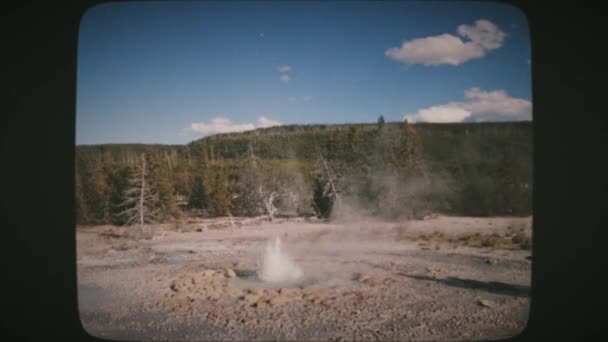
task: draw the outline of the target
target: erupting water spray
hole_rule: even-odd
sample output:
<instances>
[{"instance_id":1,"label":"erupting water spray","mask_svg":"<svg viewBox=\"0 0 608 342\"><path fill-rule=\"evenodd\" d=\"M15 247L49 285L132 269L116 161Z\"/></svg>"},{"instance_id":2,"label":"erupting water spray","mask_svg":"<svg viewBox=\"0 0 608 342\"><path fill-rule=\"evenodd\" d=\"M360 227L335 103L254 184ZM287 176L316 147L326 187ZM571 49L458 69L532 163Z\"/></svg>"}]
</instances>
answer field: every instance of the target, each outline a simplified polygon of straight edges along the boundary
<instances>
[{"instance_id":1,"label":"erupting water spray","mask_svg":"<svg viewBox=\"0 0 608 342\"><path fill-rule=\"evenodd\" d=\"M298 280L303 276L303 272L281 249L281 241L279 237L275 237L274 241L269 241L266 247L262 262L261 270L259 276L261 280L268 282L285 282Z\"/></svg>"}]
</instances>

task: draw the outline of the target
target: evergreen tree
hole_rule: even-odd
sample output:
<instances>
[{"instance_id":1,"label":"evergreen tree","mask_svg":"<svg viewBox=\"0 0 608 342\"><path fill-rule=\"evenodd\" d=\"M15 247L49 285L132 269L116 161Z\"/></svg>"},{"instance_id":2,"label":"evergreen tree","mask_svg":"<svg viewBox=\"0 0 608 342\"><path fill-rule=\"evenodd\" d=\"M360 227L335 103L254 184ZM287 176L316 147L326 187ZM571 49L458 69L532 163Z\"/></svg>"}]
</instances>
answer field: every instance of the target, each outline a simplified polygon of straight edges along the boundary
<instances>
[{"instance_id":1,"label":"evergreen tree","mask_svg":"<svg viewBox=\"0 0 608 342\"><path fill-rule=\"evenodd\" d=\"M192 188L190 196L188 201L188 205L192 208L199 209L207 209L208 205L208 196L207 191L204 180L202 175L196 175L193 179Z\"/></svg>"},{"instance_id":2,"label":"evergreen tree","mask_svg":"<svg viewBox=\"0 0 608 342\"><path fill-rule=\"evenodd\" d=\"M385 123L385 119L384 119L383 115L380 115L377 122L378 127L381 128L383 127Z\"/></svg>"},{"instance_id":3,"label":"evergreen tree","mask_svg":"<svg viewBox=\"0 0 608 342\"><path fill-rule=\"evenodd\" d=\"M264 210L263 200L260 193L260 189L263 185L263 182L260 161L253 151L253 147L249 144L248 148L248 152L244 167L239 180L237 197L235 204L235 210L240 214L246 216L257 216L263 214Z\"/></svg>"},{"instance_id":4,"label":"evergreen tree","mask_svg":"<svg viewBox=\"0 0 608 342\"><path fill-rule=\"evenodd\" d=\"M210 202L210 207L211 213L215 216L226 216L229 214L231 199L228 190L224 173L216 171L211 184L211 188L209 196Z\"/></svg>"},{"instance_id":5,"label":"evergreen tree","mask_svg":"<svg viewBox=\"0 0 608 342\"><path fill-rule=\"evenodd\" d=\"M406 177L415 176L419 176L424 178L428 178L428 170L423 151L422 141L418 132L414 125L405 121L402 126L399 138L400 142L399 155L399 167Z\"/></svg>"},{"instance_id":6,"label":"evergreen tree","mask_svg":"<svg viewBox=\"0 0 608 342\"><path fill-rule=\"evenodd\" d=\"M318 218L328 218L331 212L333 205L333 197L326 192L326 183L324 177L317 173L313 180L313 201L312 205L316 213Z\"/></svg>"},{"instance_id":7,"label":"evergreen tree","mask_svg":"<svg viewBox=\"0 0 608 342\"><path fill-rule=\"evenodd\" d=\"M115 225L123 225L127 223L126 216L119 214L124 210L122 206L125 199L125 193L129 186L129 181L132 177L132 168L127 166L120 167L116 167L108 176L108 182L111 188L110 195L110 222Z\"/></svg>"},{"instance_id":8,"label":"evergreen tree","mask_svg":"<svg viewBox=\"0 0 608 342\"><path fill-rule=\"evenodd\" d=\"M149 169L150 177L150 182L158 195L158 199L159 211L158 220L162 222L172 218L178 217L180 213L173 185L170 179L170 171L167 165L160 159L160 155L149 158L150 170Z\"/></svg>"},{"instance_id":9,"label":"evergreen tree","mask_svg":"<svg viewBox=\"0 0 608 342\"><path fill-rule=\"evenodd\" d=\"M75 193L76 215L76 220L77 224L87 224L91 223L89 208L88 208L83 191L82 181L77 168L75 175Z\"/></svg>"}]
</instances>

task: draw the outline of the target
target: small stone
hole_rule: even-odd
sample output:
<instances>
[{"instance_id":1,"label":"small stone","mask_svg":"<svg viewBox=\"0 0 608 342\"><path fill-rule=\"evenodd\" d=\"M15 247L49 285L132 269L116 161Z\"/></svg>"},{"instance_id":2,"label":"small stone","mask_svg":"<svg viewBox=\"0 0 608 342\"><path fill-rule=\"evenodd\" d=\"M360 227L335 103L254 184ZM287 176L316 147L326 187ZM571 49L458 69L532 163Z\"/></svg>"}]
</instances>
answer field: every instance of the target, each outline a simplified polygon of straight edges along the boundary
<instances>
[{"instance_id":1,"label":"small stone","mask_svg":"<svg viewBox=\"0 0 608 342\"><path fill-rule=\"evenodd\" d=\"M233 278L236 277L236 274L234 270L230 268L228 268L224 270L224 275L229 278Z\"/></svg>"},{"instance_id":2,"label":"small stone","mask_svg":"<svg viewBox=\"0 0 608 342\"><path fill-rule=\"evenodd\" d=\"M255 294L249 293L239 298L242 300L249 303L254 303L258 301L260 297L260 296Z\"/></svg>"},{"instance_id":3,"label":"small stone","mask_svg":"<svg viewBox=\"0 0 608 342\"><path fill-rule=\"evenodd\" d=\"M265 294L270 297L276 296L280 294L279 293L277 290L271 289L266 289Z\"/></svg>"},{"instance_id":4,"label":"small stone","mask_svg":"<svg viewBox=\"0 0 608 342\"><path fill-rule=\"evenodd\" d=\"M206 270L201 273L202 277L212 277L216 275L216 271L214 270L209 269L207 270Z\"/></svg>"},{"instance_id":5,"label":"small stone","mask_svg":"<svg viewBox=\"0 0 608 342\"><path fill-rule=\"evenodd\" d=\"M289 298L280 295L278 296L272 297L268 302L270 305L275 306L279 306L289 302Z\"/></svg>"},{"instance_id":6,"label":"small stone","mask_svg":"<svg viewBox=\"0 0 608 342\"><path fill-rule=\"evenodd\" d=\"M228 286L230 287L225 287L223 290L224 293L231 296L237 296L242 295L242 290L236 287Z\"/></svg>"},{"instance_id":7,"label":"small stone","mask_svg":"<svg viewBox=\"0 0 608 342\"><path fill-rule=\"evenodd\" d=\"M481 306L487 307L490 308L494 307L497 305L493 302L488 300L478 300L478 304Z\"/></svg>"},{"instance_id":8,"label":"small stone","mask_svg":"<svg viewBox=\"0 0 608 342\"><path fill-rule=\"evenodd\" d=\"M294 289L284 288L282 288L278 290L278 295L286 297L295 297L299 295L298 291Z\"/></svg>"},{"instance_id":9,"label":"small stone","mask_svg":"<svg viewBox=\"0 0 608 342\"><path fill-rule=\"evenodd\" d=\"M263 294L265 293L264 289L256 288L250 288L246 290L247 293L252 294L259 296L265 295Z\"/></svg>"},{"instance_id":10,"label":"small stone","mask_svg":"<svg viewBox=\"0 0 608 342\"><path fill-rule=\"evenodd\" d=\"M358 273L352 278L360 282L364 282L371 277L369 275L365 273Z\"/></svg>"}]
</instances>

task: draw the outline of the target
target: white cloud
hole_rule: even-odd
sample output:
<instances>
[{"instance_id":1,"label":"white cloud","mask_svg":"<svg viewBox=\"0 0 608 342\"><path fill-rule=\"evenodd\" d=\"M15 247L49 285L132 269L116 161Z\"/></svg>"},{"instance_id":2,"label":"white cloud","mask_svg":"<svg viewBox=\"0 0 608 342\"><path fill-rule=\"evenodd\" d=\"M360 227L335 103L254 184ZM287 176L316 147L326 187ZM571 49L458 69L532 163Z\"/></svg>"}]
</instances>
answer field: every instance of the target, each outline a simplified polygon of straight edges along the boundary
<instances>
[{"instance_id":1,"label":"white cloud","mask_svg":"<svg viewBox=\"0 0 608 342\"><path fill-rule=\"evenodd\" d=\"M261 115L258 119L256 123L234 123L229 118L223 117L215 117L209 122L192 123L190 129L185 131L201 136L205 136L222 133L239 132L251 130L258 128L281 125L281 123Z\"/></svg>"},{"instance_id":2,"label":"white cloud","mask_svg":"<svg viewBox=\"0 0 608 342\"><path fill-rule=\"evenodd\" d=\"M296 101L296 98L294 97L290 97L289 96L288 101L292 103Z\"/></svg>"},{"instance_id":3,"label":"white cloud","mask_svg":"<svg viewBox=\"0 0 608 342\"><path fill-rule=\"evenodd\" d=\"M221 133L235 132L255 129L255 125L251 123L240 124L234 123L229 119L224 117L216 117L208 123L203 122L197 123L192 123L191 126L192 131L206 135Z\"/></svg>"},{"instance_id":4,"label":"white cloud","mask_svg":"<svg viewBox=\"0 0 608 342\"><path fill-rule=\"evenodd\" d=\"M475 22L475 26L461 25L458 28L458 33L462 36L471 40L471 42L479 45L485 49L490 50L496 49L502 46L506 34L502 31L493 23L487 20L480 19Z\"/></svg>"},{"instance_id":5,"label":"white cloud","mask_svg":"<svg viewBox=\"0 0 608 342\"><path fill-rule=\"evenodd\" d=\"M303 100L307 102L311 100L312 100L312 96L305 96L304 95Z\"/></svg>"},{"instance_id":6,"label":"white cloud","mask_svg":"<svg viewBox=\"0 0 608 342\"><path fill-rule=\"evenodd\" d=\"M282 74L279 79L280 79L280 81L285 83L289 82L291 78L290 77L290 76L286 74Z\"/></svg>"},{"instance_id":7,"label":"white cloud","mask_svg":"<svg viewBox=\"0 0 608 342\"><path fill-rule=\"evenodd\" d=\"M502 31L494 24L487 20L481 19L476 21L474 26L464 25L460 25L457 29L458 33L462 38L448 33L403 42L400 47L393 47L386 50L385 55L390 58L406 64L443 65L441 64L454 65L459 65L472 59L484 57L489 50L493 50L502 46L506 34Z\"/></svg>"},{"instance_id":8,"label":"white cloud","mask_svg":"<svg viewBox=\"0 0 608 342\"><path fill-rule=\"evenodd\" d=\"M278 71L282 73L288 72L292 70L292 67L288 65L282 65L284 66L279 66L277 67L277 71Z\"/></svg>"},{"instance_id":9,"label":"white cloud","mask_svg":"<svg viewBox=\"0 0 608 342\"><path fill-rule=\"evenodd\" d=\"M257 123L258 121L257 127L265 127L278 126L283 124L279 122L262 116L258 119Z\"/></svg>"},{"instance_id":10,"label":"white cloud","mask_svg":"<svg viewBox=\"0 0 608 342\"><path fill-rule=\"evenodd\" d=\"M420 110L413 115L406 115L404 119L406 119L410 122L435 122L439 123L454 122L460 122L469 117L471 113L467 111L456 106L448 105L437 105L439 106L434 106Z\"/></svg>"},{"instance_id":11,"label":"white cloud","mask_svg":"<svg viewBox=\"0 0 608 342\"><path fill-rule=\"evenodd\" d=\"M411 122L455 122L510 121L531 120L532 106L531 102L528 100L510 97L505 90L485 91L475 87L465 90L465 99L468 101L452 102L421 109L414 113L405 114L404 118Z\"/></svg>"}]
</instances>

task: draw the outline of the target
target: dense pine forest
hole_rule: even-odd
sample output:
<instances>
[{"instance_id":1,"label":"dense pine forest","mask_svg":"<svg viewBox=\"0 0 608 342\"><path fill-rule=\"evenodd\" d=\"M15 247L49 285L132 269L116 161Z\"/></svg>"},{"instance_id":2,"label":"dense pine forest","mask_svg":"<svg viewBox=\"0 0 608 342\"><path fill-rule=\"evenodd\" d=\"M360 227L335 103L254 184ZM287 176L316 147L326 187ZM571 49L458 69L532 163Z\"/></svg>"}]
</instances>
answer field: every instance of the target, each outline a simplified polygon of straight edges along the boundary
<instances>
[{"instance_id":1,"label":"dense pine forest","mask_svg":"<svg viewBox=\"0 0 608 342\"><path fill-rule=\"evenodd\" d=\"M292 125L264 128L246 132L213 135L184 145L113 144L76 146L76 211L78 224L105 224L126 225L167 221L186 216L213 217L217 216L312 215L327 217L338 214L338 205L379 217L390 218L419 218L431 213L474 216L509 215L530 215L532 188L532 122L433 124L386 123L380 119L376 124L314 125Z\"/></svg>"}]
</instances>

